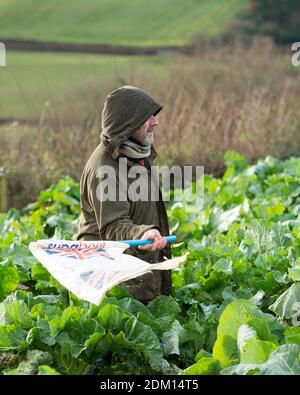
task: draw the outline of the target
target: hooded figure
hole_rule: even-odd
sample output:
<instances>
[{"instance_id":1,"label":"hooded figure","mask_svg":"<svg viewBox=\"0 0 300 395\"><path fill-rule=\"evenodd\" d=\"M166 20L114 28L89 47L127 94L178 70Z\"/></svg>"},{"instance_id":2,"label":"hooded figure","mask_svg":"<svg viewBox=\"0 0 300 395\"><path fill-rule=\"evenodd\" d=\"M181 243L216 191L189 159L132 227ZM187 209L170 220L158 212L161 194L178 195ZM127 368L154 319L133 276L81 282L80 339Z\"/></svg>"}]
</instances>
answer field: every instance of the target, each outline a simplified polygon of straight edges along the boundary
<instances>
[{"instance_id":1,"label":"hooded figure","mask_svg":"<svg viewBox=\"0 0 300 395\"><path fill-rule=\"evenodd\" d=\"M156 152L150 140L143 143L138 141L133 137L151 116L157 115L163 107L143 90L130 86L124 86L113 91L107 96L102 113L102 130L100 136L100 143L93 152L86 165L81 176L80 187L81 212L77 240L125 240L140 239L148 230L157 229L163 237L169 234L168 221L164 204L158 182L153 183L153 175L151 171L151 165L156 156ZM171 271L154 271L123 283L134 297L142 302L147 303L160 294L169 295L171 291ZM126 252L150 263L155 263L171 258L171 249L167 244L163 250L150 251L140 250L136 248L129 248ZM112 194L104 197L110 187ZM139 187L134 188L138 179ZM139 198L141 191L145 196ZM125 167L119 168L125 162Z\"/></svg>"}]
</instances>

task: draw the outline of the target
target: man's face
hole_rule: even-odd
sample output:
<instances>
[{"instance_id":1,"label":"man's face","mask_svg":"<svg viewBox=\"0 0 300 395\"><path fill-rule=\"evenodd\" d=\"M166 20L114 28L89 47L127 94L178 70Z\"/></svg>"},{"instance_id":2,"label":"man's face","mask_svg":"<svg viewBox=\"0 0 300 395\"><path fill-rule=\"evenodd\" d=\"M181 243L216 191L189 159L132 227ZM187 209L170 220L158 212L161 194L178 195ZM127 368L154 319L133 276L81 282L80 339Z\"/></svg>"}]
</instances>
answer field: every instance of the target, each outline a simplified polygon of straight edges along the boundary
<instances>
[{"instance_id":1,"label":"man's face","mask_svg":"<svg viewBox=\"0 0 300 395\"><path fill-rule=\"evenodd\" d=\"M154 139L154 129L158 124L158 115L154 116L153 114L141 127L140 129L133 134L133 137L138 141L143 144L149 144L153 143Z\"/></svg>"}]
</instances>

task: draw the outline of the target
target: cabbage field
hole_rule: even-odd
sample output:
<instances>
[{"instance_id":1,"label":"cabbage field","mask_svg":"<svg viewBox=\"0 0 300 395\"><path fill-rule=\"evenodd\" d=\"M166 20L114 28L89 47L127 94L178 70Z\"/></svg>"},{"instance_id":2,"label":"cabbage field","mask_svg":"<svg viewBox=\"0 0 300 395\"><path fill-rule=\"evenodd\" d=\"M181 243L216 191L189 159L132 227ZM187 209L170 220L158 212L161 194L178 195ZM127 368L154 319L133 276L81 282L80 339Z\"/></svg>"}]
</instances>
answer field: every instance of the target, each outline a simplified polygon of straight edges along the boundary
<instances>
[{"instance_id":1,"label":"cabbage field","mask_svg":"<svg viewBox=\"0 0 300 395\"><path fill-rule=\"evenodd\" d=\"M3 375L135 374L190 375L241 375L300 374L299 354L300 350L300 158L291 158L281 161L269 156L251 166L236 152L225 153L226 173L219 179L204 174L205 203L202 210L186 202L178 202L168 205L171 233L177 235L178 243L172 247L174 256L190 252L186 261L173 271L173 296L159 296L146 306L131 297L123 286L118 286L109 291L99 307L78 299L59 284L29 252L28 246L31 241L53 237L57 239L71 239L75 237L80 209L79 200L79 184L67 176L40 194L37 201L28 205L22 212L12 209L0 217L0 370Z\"/></svg>"}]
</instances>

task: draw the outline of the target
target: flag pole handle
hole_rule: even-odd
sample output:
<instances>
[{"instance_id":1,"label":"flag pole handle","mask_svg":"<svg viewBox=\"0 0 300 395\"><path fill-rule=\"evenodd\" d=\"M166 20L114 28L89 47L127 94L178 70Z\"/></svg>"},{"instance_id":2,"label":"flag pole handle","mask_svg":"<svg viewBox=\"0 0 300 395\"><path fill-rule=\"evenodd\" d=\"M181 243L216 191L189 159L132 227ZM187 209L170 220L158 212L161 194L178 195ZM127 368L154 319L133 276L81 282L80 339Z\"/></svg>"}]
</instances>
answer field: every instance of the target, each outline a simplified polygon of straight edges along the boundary
<instances>
[{"instance_id":1,"label":"flag pole handle","mask_svg":"<svg viewBox=\"0 0 300 395\"><path fill-rule=\"evenodd\" d=\"M154 243L153 242L153 240L149 240L145 239L145 240L140 239L138 240L121 240L119 241L127 244L131 247L141 246ZM163 238L168 242L166 243L172 243L176 241L176 236L167 236Z\"/></svg>"}]
</instances>

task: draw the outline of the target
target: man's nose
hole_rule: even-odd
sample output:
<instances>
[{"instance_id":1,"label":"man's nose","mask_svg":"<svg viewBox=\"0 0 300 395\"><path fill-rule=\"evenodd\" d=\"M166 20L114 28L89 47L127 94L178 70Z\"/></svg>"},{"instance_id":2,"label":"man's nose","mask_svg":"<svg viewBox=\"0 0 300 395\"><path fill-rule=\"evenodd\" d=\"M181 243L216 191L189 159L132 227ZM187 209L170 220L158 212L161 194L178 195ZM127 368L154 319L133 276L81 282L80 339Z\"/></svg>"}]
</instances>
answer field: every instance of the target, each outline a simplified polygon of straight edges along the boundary
<instances>
[{"instance_id":1,"label":"man's nose","mask_svg":"<svg viewBox=\"0 0 300 395\"><path fill-rule=\"evenodd\" d=\"M153 115L152 114L151 121L151 125L158 125L158 117Z\"/></svg>"}]
</instances>

